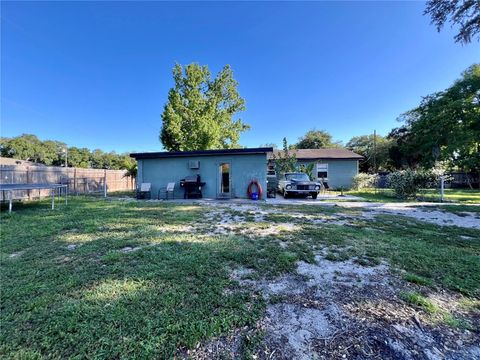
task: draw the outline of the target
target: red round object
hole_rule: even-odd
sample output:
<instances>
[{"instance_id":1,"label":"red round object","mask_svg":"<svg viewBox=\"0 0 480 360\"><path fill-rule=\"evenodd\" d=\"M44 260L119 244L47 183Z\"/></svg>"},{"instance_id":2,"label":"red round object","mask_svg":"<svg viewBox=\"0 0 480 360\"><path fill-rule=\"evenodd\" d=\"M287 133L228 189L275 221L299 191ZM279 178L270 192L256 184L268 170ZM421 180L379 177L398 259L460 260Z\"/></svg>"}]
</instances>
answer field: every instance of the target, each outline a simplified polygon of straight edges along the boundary
<instances>
[{"instance_id":1,"label":"red round object","mask_svg":"<svg viewBox=\"0 0 480 360\"><path fill-rule=\"evenodd\" d=\"M262 198L263 190L261 184L256 180L252 180L249 184L247 190L248 197L251 198L252 192L252 187L254 184L257 188L258 192L258 199L260 199Z\"/></svg>"}]
</instances>

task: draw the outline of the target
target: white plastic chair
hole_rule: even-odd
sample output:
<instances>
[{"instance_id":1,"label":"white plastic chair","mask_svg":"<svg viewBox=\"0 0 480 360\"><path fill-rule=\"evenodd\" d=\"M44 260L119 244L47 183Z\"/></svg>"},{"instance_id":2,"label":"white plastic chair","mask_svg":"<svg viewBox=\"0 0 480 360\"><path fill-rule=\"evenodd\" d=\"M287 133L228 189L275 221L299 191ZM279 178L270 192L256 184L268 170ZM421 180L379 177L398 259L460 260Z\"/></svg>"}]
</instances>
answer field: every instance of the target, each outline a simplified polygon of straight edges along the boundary
<instances>
[{"instance_id":1,"label":"white plastic chair","mask_svg":"<svg viewBox=\"0 0 480 360\"><path fill-rule=\"evenodd\" d=\"M147 193L148 194L148 198L151 198L151 183L141 183L140 188L141 189L137 190L137 199L142 199L146 198Z\"/></svg>"},{"instance_id":2,"label":"white plastic chair","mask_svg":"<svg viewBox=\"0 0 480 360\"><path fill-rule=\"evenodd\" d=\"M172 199L174 199L174 192L175 182L171 182L167 184L166 191L166 199L168 200L170 194L172 195Z\"/></svg>"},{"instance_id":3,"label":"white plastic chair","mask_svg":"<svg viewBox=\"0 0 480 360\"><path fill-rule=\"evenodd\" d=\"M175 182L166 183L168 184L166 185L168 186L159 188L158 192L157 199L161 199L168 200L169 198L169 194L173 195L172 196L172 199L174 199L174 194Z\"/></svg>"}]
</instances>

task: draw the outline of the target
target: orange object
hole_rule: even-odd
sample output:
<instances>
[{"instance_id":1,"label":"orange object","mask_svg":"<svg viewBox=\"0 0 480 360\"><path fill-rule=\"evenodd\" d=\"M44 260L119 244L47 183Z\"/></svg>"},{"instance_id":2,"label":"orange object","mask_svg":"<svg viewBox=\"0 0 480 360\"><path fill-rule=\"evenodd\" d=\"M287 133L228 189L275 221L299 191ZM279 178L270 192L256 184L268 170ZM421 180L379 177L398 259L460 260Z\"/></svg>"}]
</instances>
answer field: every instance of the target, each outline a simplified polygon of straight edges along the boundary
<instances>
[{"instance_id":1,"label":"orange object","mask_svg":"<svg viewBox=\"0 0 480 360\"><path fill-rule=\"evenodd\" d=\"M258 199L260 199L262 198L263 190L261 185L260 184L257 180L252 180L249 184L247 190L248 197L251 198L252 192L252 185L254 185L257 187L258 193Z\"/></svg>"}]
</instances>

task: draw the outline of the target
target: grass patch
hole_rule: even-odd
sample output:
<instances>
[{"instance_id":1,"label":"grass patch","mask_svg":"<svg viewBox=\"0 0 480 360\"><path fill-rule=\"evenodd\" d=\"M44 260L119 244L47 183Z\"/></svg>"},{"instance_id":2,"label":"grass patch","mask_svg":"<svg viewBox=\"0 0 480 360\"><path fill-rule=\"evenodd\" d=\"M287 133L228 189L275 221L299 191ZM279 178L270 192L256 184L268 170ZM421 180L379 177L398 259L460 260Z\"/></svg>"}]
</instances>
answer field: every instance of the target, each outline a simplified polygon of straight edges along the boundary
<instances>
[{"instance_id":1,"label":"grass patch","mask_svg":"<svg viewBox=\"0 0 480 360\"><path fill-rule=\"evenodd\" d=\"M442 315L442 319L441 321L446 325L450 327L464 330L468 330L472 331L475 329L471 322L464 318L458 317L456 317L449 313L445 313Z\"/></svg>"},{"instance_id":2,"label":"grass patch","mask_svg":"<svg viewBox=\"0 0 480 360\"><path fill-rule=\"evenodd\" d=\"M327 221L319 225L288 213L299 213L310 218L337 218L345 214L354 215L360 211L333 207L301 206L273 207L283 212L266 216L266 221L271 223L293 222L296 230L282 232L274 236L250 236L235 234L214 234L215 222L207 219L208 211L205 207L164 202L116 201L105 199L79 196L71 199L68 206L60 204L54 211L49 210L48 201L16 204L14 213L1 213L0 266L2 286L2 303L0 335L0 354L12 358L172 358L181 349L190 348L213 337L225 335L238 328L254 327L266 308L261 296L242 287L231 278L231 270L240 267L252 269L257 278L270 278L295 270L297 261L313 262L317 251L325 249L333 261L352 259L364 265L374 265L384 259L396 267L406 270L412 279L462 292L469 299L480 298L480 238L478 230L442 227L388 215L367 220L357 219L355 227L331 224ZM246 357L256 348L261 334L254 334L253 338L244 340L242 347ZM244 216L245 226L255 232L255 216ZM479 306L465 302L471 308ZM468 242L460 236L469 236Z\"/></svg>"},{"instance_id":3,"label":"grass patch","mask_svg":"<svg viewBox=\"0 0 480 360\"><path fill-rule=\"evenodd\" d=\"M290 270L295 258L265 244L255 247L242 238L223 236L205 236L202 240L194 234L158 231L158 227L197 222L202 216L202 209L197 206L164 205L136 202L129 203L79 198L73 199L69 205L50 212L44 203L19 204L13 214L1 214L2 225L1 242L2 307L0 337L0 353L15 357L80 357L109 358L134 357L172 357L178 349L193 347L202 340L227 333L232 329L253 324L261 315L264 307L262 299L239 288L229 277L229 267L236 262L248 264L265 273ZM142 248L131 252L119 251L126 246ZM12 253L22 253L11 259ZM67 246L74 244L75 248L70 250Z\"/></svg>"},{"instance_id":4,"label":"grass patch","mask_svg":"<svg viewBox=\"0 0 480 360\"><path fill-rule=\"evenodd\" d=\"M427 297L417 292L404 292L399 295L403 300L412 305L416 306L420 308L429 314L433 323L442 323L447 326L454 328L465 330L474 330L475 328L469 320L463 317L456 316L441 308L433 302Z\"/></svg>"},{"instance_id":5,"label":"grass patch","mask_svg":"<svg viewBox=\"0 0 480 360\"><path fill-rule=\"evenodd\" d=\"M322 248L327 247L326 258L332 261L342 261L353 258L368 265L370 259L374 264L381 259L386 259L392 265L409 273L412 281L419 281L431 286L435 285L457 291L469 296L480 297L480 230L461 228L453 226L444 227L404 217L393 215L377 215L374 219L358 220L356 226L324 225L319 231L318 226L305 224L295 238L300 239L312 248ZM469 239L465 240L466 235Z\"/></svg>"},{"instance_id":6,"label":"grass patch","mask_svg":"<svg viewBox=\"0 0 480 360\"><path fill-rule=\"evenodd\" d=\"M440 202L440 196L439 189L424 189L419 192L417 199L398 199L392 189L363 189L361 190L351 190L347 192L347 194L361 197L368 201L375 202L406 202L425 201ZM467 204L480 204L480 190L476 189L445 189L444 194L444 201L457 202Z\"/></svg>"},{"instance_id":7,"label":"grass patch","mask_svg":"<svg viewBox=\"0 0 480 360\"><path fill-rule=\"evenodd\" d=\"M461 204L463 205L451 205L428 207L423 208L427 210L429 208L446 212L450 212L460 216L464 216L468 215L464 213L474 213L477 217L480 216L480 206L465 205Z\"/></svg>"},{"instance_id":8,"label":"grass patch","mask_svg":"<svg viewBox=\"0 0 480 360\"><path fill-rule=\"evenodd\" d=\"M405 292L400 294L400 297L406 302L419 307L431 314L437 313L440 310L438 306L434 304L431 300L419 293L415 292Z\"/></svg>"},{"instance_id":9,"label":"grass patch","mask_svg":"<svg viewBox=\"0 0 480 360\"><path fill-rule=\"evenodd\" d=\"M409 282L424 286L432 286L432 281L421 276L419 276L415 274L408 273L403 276L404 280L408 281Z\"/></svg>"},{"instance_id":10,"label":"grass patch","mask_svg":"<svg viewBox=\"0 0 480 360\"><path fill-rule=\"evenodd\" d=\"M242 338L241 343L241 350L242 355L241 358L246 360L247 359L255 359L254 355L261 346L263 340L265 335L264 331L258 330L253 331L255 332L245 334Z\"/></svg>"}]
</instances>

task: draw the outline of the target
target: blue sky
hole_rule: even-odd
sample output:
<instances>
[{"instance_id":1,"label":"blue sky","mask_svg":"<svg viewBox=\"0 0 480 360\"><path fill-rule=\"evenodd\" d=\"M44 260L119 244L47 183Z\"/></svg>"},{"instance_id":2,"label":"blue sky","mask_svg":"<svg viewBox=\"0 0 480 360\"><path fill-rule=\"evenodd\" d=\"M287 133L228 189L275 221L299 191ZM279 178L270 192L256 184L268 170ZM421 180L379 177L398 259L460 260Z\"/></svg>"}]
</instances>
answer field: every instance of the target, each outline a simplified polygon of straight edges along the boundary
<instances>
[{"instance_id":1,"label":"blue sky","mask_svg":"<svg viewBox=\"0 0 480 360\"><path fill-rule=\"evenodd\" d=\"M326 129L338 140L347 141L353 136L374 132L384 134L397 125L396 116L418 104L422 96L446 88L471 64L480 60L479 42L463 46L453 42L454 30L447 28L439 34L423 14L423 2L284 2L242 3L78 2L55 3L1 2L1 136L14 136L24 133L33 133L44 139L62 140L69 145L109 151L161 151L158 135L161 125L160 117L172 81L171 70L175 62L207 64L215 75L224 64L230 64L239 83L239 92L246 100L247 110L239 115L252 129L241 136L241 145L252 147L267 143L280 143L284 135L293 143L310 128Z\"/></svg>"}]
</instances>

